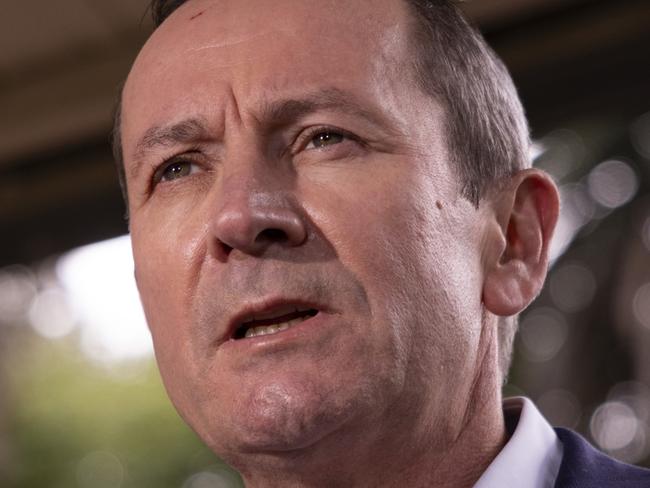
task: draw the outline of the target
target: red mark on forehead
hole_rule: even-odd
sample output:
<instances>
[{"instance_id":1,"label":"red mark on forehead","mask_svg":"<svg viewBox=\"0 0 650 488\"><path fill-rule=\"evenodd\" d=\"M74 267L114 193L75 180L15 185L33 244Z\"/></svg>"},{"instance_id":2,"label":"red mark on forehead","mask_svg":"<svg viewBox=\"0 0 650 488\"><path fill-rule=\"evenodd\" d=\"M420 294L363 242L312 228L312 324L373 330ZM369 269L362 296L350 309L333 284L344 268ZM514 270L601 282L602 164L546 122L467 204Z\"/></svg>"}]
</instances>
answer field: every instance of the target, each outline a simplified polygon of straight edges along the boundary
<instances>
[{"instance_id":1,"label":"red mark on forehead","mask_svg":"<svg viewBox=\"0 0 650 488\"><path fill-rule=\"evenodd\" d=\"M206 11L204 10L201 11L189 18L190 21L195 19L200 16Z\"/></svg>"}]
</instances>

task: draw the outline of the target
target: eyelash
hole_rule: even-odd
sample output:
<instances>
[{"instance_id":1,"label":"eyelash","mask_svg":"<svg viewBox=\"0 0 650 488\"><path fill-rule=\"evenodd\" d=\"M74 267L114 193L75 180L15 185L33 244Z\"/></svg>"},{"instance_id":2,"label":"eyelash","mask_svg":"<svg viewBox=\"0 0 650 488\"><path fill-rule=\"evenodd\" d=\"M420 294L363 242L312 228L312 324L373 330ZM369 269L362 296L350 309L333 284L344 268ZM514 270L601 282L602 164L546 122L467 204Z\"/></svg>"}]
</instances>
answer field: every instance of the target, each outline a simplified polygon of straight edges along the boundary
<instances>
[{"instance_id":1,"label":"eyelash","mask_svg":"<svg viewBox=\"0 0 650 488\"><path fill-rule=\"evenodd\" d=\"M358 138L350 132L331 126L316 126L307 129L298 135L294 144L297 149L294 153L302 150L306 150L307 146L312 142L314 138L320 134L330 133L331 134L336 134L342 136L343 140L348 140L356 142L359 142ZM326 148L322 147L320 148L313 148L308 150L325 150Z\"/></svg>"},{"instance_id":2,"label":"eyelash","mask_svg":"<svg viewBox=\"0 0 650 488\"><path fill-rule=\"evenodd\" d=\"M197 149L190 149L190 150L163 160L160 164L154 166L154 169L151 180L152 187L164 182L163 177L165 171L175 164L180 164L184 163L193 164L199 164L196 156L201 152Z\"/></svg>"}]
</instances>

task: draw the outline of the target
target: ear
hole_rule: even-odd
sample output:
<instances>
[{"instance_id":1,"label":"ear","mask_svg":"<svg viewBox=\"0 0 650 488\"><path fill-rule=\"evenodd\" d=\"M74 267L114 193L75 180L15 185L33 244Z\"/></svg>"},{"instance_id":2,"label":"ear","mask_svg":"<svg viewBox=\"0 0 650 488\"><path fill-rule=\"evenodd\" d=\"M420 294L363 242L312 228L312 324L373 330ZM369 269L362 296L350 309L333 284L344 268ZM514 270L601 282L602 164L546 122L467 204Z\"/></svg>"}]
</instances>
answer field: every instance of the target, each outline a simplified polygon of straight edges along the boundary
<instances>
[{"instance_id":1,"label":"ear","mask_svg":"<svg viewBox=\"0 0 650 488\"><path fill-rule=\"evenodd\" d=\"M494 201L495 219L489 236L493 245L487 246L491 250L486 257L486 272L483 288L483 301L488 311L499 316L512 316L525 309L539 293L546 277L550 243L559 213L559 197L557 188L549 175L537 169L529 169L517 173L512 178L507 188L495 194Z\"/></svg>"}]
</instances>

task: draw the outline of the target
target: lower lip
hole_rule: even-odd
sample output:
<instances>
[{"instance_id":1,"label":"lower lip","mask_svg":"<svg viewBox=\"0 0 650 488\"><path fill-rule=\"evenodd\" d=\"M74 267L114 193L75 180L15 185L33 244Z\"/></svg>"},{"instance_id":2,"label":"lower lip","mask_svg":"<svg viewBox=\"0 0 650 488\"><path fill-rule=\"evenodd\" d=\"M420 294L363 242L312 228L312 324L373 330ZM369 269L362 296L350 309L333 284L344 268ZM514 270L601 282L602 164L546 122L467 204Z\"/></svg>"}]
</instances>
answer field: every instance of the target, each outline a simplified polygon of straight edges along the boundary
<instances>
[{"instance_id":1,"label":"lower lip","mask_svg":"<svg viewBox=\"0 0 650 488\"><path fill-rule=\"evenodd\" d=\"M223 343L221 347L232 348L253 348L257 349L271 347L275 345L279 345L302 340L306 337L311 336L316 328L321 328L325 326L331 315L320 311L316 315L305 320L285 330L270 334L238 339L232 339Z\"/></svg>"}]
</instances>

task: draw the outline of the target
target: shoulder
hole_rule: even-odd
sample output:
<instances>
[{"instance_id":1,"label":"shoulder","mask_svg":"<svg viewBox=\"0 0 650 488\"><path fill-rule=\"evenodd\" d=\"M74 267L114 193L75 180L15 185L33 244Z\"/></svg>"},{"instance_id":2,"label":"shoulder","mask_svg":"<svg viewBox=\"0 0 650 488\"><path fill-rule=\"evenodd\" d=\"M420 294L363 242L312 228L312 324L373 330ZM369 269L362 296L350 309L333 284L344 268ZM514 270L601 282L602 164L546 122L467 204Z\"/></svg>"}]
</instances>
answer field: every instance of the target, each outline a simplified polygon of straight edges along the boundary
<instances>
[{"instance_id":1,"label":"shoulder","mask_svg":"<svg viewBox=\"0 0 650 488\"><path fill-rule=\"evenodd\" d=\"M645 469L630 465L614 460L593 447L583 438L575 432L561 428L555 428L556 433L563 445L563 458L554 488L585 488L608 487L635 488L650 487L650 470Z\"/></svg>"}]
</instances>

